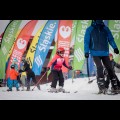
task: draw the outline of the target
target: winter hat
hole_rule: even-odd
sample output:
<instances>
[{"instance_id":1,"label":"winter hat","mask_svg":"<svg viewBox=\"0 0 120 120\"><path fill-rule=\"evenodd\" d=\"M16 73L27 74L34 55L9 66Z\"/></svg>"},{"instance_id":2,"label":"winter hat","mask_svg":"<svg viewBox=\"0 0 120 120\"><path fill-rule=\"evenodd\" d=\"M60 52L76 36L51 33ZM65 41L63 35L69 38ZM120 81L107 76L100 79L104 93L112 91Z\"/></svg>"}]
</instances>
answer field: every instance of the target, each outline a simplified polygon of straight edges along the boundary
<instances>
[{"instance_id":1,"label":"winter hat","mask_svg":"<svg viewBox=\"0 0 120 120\"><path fill-rule=\"evenodd\" d=\"M110 53L109 56L112 57L114 56Z\"/></svg>"}]
</instances>

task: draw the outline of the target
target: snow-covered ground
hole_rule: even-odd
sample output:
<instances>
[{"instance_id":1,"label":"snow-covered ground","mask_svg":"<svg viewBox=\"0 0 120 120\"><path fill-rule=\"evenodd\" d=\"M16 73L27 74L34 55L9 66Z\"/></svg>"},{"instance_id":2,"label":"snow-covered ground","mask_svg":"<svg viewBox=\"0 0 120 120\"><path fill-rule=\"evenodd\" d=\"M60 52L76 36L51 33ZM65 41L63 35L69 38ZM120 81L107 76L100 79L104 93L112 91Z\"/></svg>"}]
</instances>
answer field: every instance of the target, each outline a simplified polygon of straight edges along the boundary
<instances>
[{"instance_id":1,"label":"snow-covered ground","mask_svg":"<svg viewBox=\"0 0 120 120\"><path fill-rule=\"evenodd\" d=\"M116 95L106 95L100 94L102 95L96 95L97 91L98 93L98 89L97 84L95 79L93 82L94 83L88 84L88 78L77 78L76 80L75 78L73 84L71 79L66 80L65 83L64 88L68 91L70 91L70 93L50 93L46 91L50 88L50 83L48 84L41 85L41 91L40 91L36 88L35 87L34 91L18 91L18 93L14 87L12 92L2 92L4 91L8 88L4 87L0 87L0 100L120 100L120 94ZM120 73L117 73L118 78L120 79ZM75 93L73 93L77 91L79 92ZM92 79L96 77L91 78ZM32 86L31 89L33 88Z\"/></svg>"}]
</instances>

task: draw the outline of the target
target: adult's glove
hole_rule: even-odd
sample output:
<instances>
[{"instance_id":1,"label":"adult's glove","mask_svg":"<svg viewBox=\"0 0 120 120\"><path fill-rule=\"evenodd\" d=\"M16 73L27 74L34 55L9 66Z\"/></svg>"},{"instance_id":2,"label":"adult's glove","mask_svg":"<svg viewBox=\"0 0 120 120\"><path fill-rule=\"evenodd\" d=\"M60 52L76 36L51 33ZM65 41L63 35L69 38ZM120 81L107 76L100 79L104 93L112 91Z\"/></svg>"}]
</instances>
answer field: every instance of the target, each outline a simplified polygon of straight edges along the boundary
<instances>
[{"instance_id":1,"label":"adult's glove","mask_svg":"<svg viewBox=\"0 0 120 120\"><path fill-rule=\"evenodd\" d=\"M72 66L69 66L68 68L69 70L73 70Z\"/></svg>"},{"instance_id":2,"label":"adult's glove","mask_svg":"<svg viewBox=\"0 0 120 120\"><path fill-rule=\"evenodd\" d=\"M89 57L89 53L85 53L85 58L88 58Z\"/></svg>"},{"instance_id":3,"label":"adult's glove","mask_svg":"<svg viewBox=\"0 0 120 120\"><path fill-rule=\"evenodd\" d=\"M119 54L119 51L116 47L114 50L114 53Z\"/></svg>"},{"instance_id":4,"label":"adult's glove","mask_svg":"<svg viewBox=\"0 0 120 120\"><path fill-rule=\"evenodd\" d=\"M50 67L48 67L47 66L46 71L49 71L50 69Z\"/></svg>"}]
</instances>

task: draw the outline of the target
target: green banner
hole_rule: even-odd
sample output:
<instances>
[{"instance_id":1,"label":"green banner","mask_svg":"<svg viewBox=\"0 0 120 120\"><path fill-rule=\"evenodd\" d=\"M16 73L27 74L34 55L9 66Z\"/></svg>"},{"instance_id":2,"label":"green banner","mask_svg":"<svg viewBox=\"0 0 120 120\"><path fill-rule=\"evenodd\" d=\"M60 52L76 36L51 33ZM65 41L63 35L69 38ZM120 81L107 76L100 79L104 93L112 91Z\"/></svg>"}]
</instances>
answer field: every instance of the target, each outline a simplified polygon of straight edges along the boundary
<instances>
[{"instance_id":1,"label":"green banner","mask_svg":"<svg viewBox=\"0 0 120 120\"><path fill-rule=\"evenodd\" d=\"M74 55L73 66L74 70L81 70L83 66L85 58L84 55L84 38L85 32L88 27L89 25L90 27L91 21L92 20L78 20L77 24L76 37L74 38L76 38L75 42L74 51Z\"/></svg>"},{"instance_id":2,"label":"green banner","mask_svg":"<svg viewBox=\"0 0 120 120\"><path fill-rule=\"evenodd\" d=\"M23 20L13 20L8 26L4 34L2 41L2 45L0 51L0 58L3 58L1 59L0 60L0 79L5 79L5 75L6 63L7 57L11 48L12 48L12 46L15 40L16 35L18 31L18 29L22 21Z\"/></svg>"},{"instance_id":3,"label":"green banner","mask_svg":"<svg viewBox=\"0 0 120 120\"><path fill-rule=\"evenodd\" d=\"M79 20L73 20L72 30L71 43L71 47L73 47L75 42L76 33L77 21Z\"/></svg>"},{"instance_id":4,"label":"green banner","mask_svg":"<svg viewBox=\"0 0 120 120\"><path fill-rule=\"evenodd\" d=\"M120 52L120 20L108 20L108 26L110 29L114 38L116 44ZM115 61L118 63L120 60L120 55L114 53L114 51L112 47L110 45L110 53L112 53Z\"/></svg>"}]
</instances>

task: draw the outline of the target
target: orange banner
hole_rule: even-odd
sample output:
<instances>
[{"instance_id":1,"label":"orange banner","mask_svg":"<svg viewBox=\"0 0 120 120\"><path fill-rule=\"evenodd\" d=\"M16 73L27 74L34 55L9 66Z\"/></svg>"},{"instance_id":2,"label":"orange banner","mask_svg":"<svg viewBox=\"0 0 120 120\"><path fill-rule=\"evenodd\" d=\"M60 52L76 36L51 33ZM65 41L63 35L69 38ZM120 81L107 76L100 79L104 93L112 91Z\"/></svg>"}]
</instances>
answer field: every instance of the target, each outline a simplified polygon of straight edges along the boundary
<instances>
[{"instance_id":1,"label":"orange banner","mask_svg":"<svg viewBox=\"0 0 120 120\"><path fill-rule=\"evenodd\" d=\"M20 67L20 63L23 55L26 50L28 43L30 39L32 33L38 21L39 20L31 20L31 21L27 23L21 31L16 40L15 45L14 47L11 55L10 58L7 69L6 74L6 80L9 76L9 73L10 67L12 63L14 58L17 58L18 62L17 65L18 63L18 70Z\"/></svg>"},{"instance_id":2,"label":"orange banner","mask_svg":"<svg viewBox=\"0 0 120 120\"><path fill-rule=\"evenodd\" d=\"M65 49L65 54L64 55L66 62L67 66L69 61L70 46L72 31L72 26L73 20L60 20L59 22L58 31L58 35L57 48L62 47ZM68 69L63 66L62 68L63 72L68 72Z\"/></svg>"}]
</instances>

